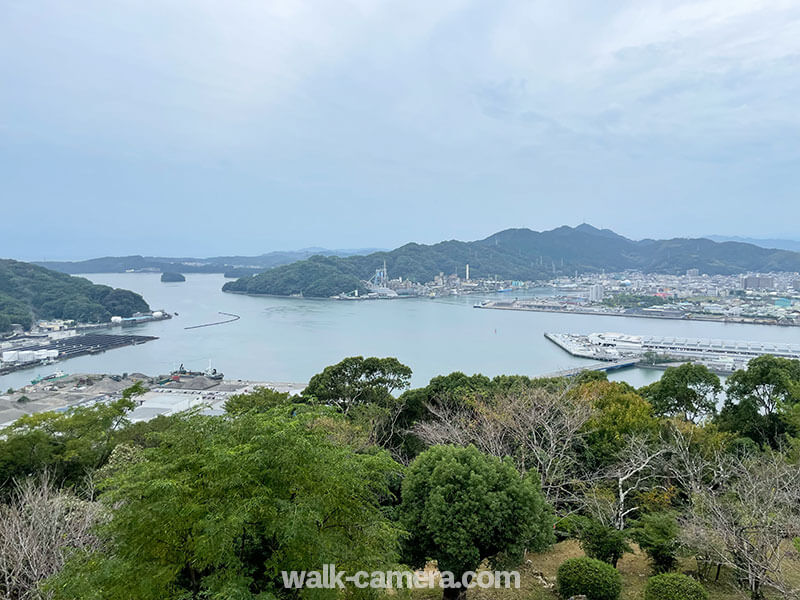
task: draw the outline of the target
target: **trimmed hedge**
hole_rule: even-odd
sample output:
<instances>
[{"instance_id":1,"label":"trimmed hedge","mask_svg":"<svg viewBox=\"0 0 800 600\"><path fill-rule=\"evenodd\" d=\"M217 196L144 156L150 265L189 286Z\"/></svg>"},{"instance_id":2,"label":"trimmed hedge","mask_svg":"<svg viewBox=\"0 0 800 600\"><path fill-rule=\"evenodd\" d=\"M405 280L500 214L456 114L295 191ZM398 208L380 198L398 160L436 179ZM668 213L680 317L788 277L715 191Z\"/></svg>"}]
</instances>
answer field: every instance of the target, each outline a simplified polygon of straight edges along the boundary
<instances>
[{"instance_id":1,"label":"trimmed hedge","mask_svg":"<svg viewBox=\"0 0 800 600\"><path fill-rule=\"evenodd\" d=\"M653 576L649 579L644 592L644 600L708 600L708 594L704 588L700 583L688 576L676 573L670 573Z\"/></svg>"},{"instance_id":2,"label":"trimmed hedge","mask_svg":"<svg viewBox=\"0 0 800 600\"><path fill-rule=\"evenodd\" d=\"M565 560L559 567L557 573L558 590L561 597L566 599L578 595L585 595L588 600L618 600L622 587L622 581L621 576L617 570L607 563L596 559L582 557Z\"/></svg>"}]
</instances>

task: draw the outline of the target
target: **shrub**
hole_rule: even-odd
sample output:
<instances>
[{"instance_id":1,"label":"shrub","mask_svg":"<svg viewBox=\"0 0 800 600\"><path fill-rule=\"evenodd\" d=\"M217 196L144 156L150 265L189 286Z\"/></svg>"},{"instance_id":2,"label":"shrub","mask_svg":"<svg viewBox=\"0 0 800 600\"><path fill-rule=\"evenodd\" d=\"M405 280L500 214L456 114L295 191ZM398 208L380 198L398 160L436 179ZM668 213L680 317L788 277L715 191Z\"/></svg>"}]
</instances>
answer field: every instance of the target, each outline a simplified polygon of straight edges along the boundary
<instances>
[{"instance_id":1,"label":"shrub","mask_svg":"<svg viewBox=\"0 0 800 600\"><path fill-rule=\"evenodd\" d=\"M669 573L654 576L649 579L644 592L644 600L708 600L708 594L700 583L688 576L676 573Z\"/></svg>"},{"instance_id":2,"label":"shrub","mask_svg":"<svg viewBox=\"0 0 800 600\"><path fill-rule=\"evenodd\" d=\"M619 559L626 552L632 551L627 542L626 533L605 525L596 520L585 517L577 517L576 522L576 534L582 549L588 557L600 560L616 567Z\"/></svg>"},{"instance_id":3,"label":"shrub","mask_svg":"<svg viewBox=\"0 0 800 600\"><path fill-rule=\"evenodd\" d=\"M632 537L647 554L656 573L664 573L673 570L677 562L677 554L680 544L678 539L680 528L673 514L669 513L653 513L642 517L633 529Z\"/></svg>"},{"instance_id":4,"label":"shrub","mask_svg":"<svg viewBox=\"0 0 800 600\"><path fill-rule=\"evenodd\" d=\"M565 560L559 567L557 573L558 590L561 597L566 599L578 595L585 595L588 600L617 600L620 596L622 585L621 577L615 568L607 563L596 559L583 557Z\"/></svg>"}]
</instances>

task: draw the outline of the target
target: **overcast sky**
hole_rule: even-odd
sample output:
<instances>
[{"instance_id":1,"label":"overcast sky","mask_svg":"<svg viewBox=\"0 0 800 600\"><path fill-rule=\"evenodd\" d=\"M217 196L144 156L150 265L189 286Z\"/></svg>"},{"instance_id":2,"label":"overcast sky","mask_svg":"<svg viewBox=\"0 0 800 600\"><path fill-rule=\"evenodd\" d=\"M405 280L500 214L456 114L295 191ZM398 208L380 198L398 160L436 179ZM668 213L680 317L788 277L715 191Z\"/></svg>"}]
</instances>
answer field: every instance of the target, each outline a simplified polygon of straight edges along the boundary
<instances>
[{"instance_id":1,"label":"overcast sky","mask_svg":"<svg viewBox=\"0 0 800 600\"><path fill-rule=\"evenodd\" d=\"M585 221L634 238L717 234L798 238L800 205L800 2L723 0L693 2L440 0L433 1L133 0L0 0L0 256L28 259L80 258L133 253L171 255L250 254L315 245L334 248L393 247L408 241L430 243L445 239L477 239L509 227L548 228Z\"/></svg>"}]
</instances>

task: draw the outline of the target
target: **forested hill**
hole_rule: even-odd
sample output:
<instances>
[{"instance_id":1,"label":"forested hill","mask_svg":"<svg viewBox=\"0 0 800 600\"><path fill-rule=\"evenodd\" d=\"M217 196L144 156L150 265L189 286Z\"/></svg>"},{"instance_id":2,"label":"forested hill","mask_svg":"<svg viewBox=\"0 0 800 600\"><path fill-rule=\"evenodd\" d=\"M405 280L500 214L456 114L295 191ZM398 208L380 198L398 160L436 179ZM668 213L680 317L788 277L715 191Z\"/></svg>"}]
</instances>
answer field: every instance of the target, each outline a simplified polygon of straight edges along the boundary
<instances>
[{"instance_id":1,"label":"forested hill","mask_svg":"<svg viewBox=\"0 0 800 600\"><path fill-rule=\"evenodd\" d=\"M350 256L356 254L369 254L377 249L344 249L306 248L294 251L275 251L255 256L222 256L205 258L191 257L154 257L138 255L96 258L82 261L55 261L34 263L47 268L69 274L114 273L130 271L173 272L188 273L232 273L238 271L252 274L263 270L309 258L314 255L335 256Z\"/></svg>"},{"instance_id":2,"label":"forested hill","mask_svg":"<svg viewBox=\"0 0 800 600\"><path fill-rule=\"evenodd\" d=\"M354 289L353 280L368 279L385 259L390 277L400 276L419 282L431 281L439 272L464 274L465 264L469 264L472 277L498 276L503 279L535 280L579 272L620 271L630 269L660 273L681 273L692 267L708 274L732 274L750 271L800 271L800 253L759 247L751 244L734 242L719 243L707 239L631 240L606 229L600 229L584 224L574 228L566 226L541 232L525 229L509 229L474 242L447 241L432 245L410 243L391 251L343 258L318 257L275 268L260 274L227 283L223 289L229 291L286 295L299 292L307 296L328 296Z\"/></svg>"},{"instance_id":3,"label":"forested hill","mask_svg":"<svg viewBox=\"0 0 800 600\"><path fill-rule=\"evenodd\" d=\"M9 331L12 323L22 324L26 329L30 327L34 319L71 319L81 322L106 322L113 316L130 316L134 313L148 311L150 307L141 296L131 291L93 284L89 280L57 272L30 263L0 259L0 332Z\"/></svg>"}]
</instances>

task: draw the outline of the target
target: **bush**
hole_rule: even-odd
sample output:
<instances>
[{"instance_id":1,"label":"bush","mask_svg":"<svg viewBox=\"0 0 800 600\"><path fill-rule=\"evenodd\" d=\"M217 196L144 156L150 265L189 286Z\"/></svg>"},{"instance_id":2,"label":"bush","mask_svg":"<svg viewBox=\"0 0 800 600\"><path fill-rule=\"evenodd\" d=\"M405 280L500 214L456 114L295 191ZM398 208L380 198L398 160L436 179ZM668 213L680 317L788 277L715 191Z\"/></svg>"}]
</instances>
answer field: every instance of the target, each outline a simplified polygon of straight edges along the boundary
<instances>
[{"instance_id":1,"label":"bush","mask_svg":"<svg viewBox=\"0 0 800 600\"><path fill-rule=\"evenodd\" d=\"M655 513L646 515L639 520L633 530L632 537L647 554L651 561L655 573L664 573L673 570L677 562L677 553L680 545L678 537L680 532L679 526L673 514L669 513Z\"/></svg>"},{"instance_id":2,"label":"bush","mask_svg":"<svg viewBox=\"0 0 800 600\"><path fill-rule=\"evenodd\" d=\"M702 585L698 582L690 577L676 573L671 573L653 576L649 579L644 592L644 600L708 600L708 594Z\"/></svg>"},{"instance_id":3,"label":"bush","mask_svg":"<svg viewBox=\"0 0 800 600\"><path fill-rule=\"evenodd\" d=\"M632 551L627 542L626 533L605 525L596 520L585 517L577 517L576 522L576 534L582 549L588 557L600 560L616 567L619 559L626 552Z\"/></svg>"},{"instance_id":4,"label":"bush","mask_svg":"<svg viewBox=\"0 0 800 600\"><path fill-rule=\"evenodd\" d=\"M558 590L561 597L566 599L576 595L585 595L588 600L617 600L620 596L622 585L621 576L614 567L600 560L582 557L565 560L559 567L557 573Z\"/></svg>"}]
</instances>

